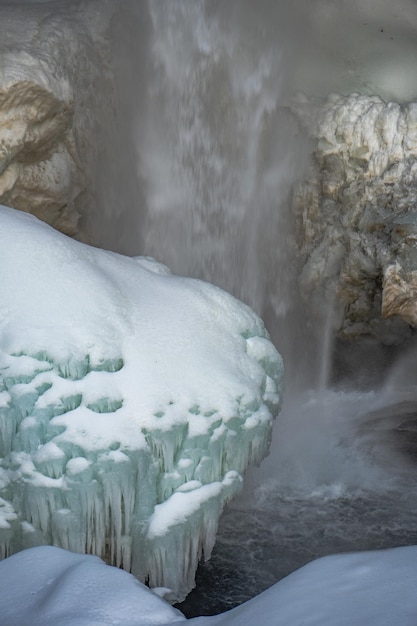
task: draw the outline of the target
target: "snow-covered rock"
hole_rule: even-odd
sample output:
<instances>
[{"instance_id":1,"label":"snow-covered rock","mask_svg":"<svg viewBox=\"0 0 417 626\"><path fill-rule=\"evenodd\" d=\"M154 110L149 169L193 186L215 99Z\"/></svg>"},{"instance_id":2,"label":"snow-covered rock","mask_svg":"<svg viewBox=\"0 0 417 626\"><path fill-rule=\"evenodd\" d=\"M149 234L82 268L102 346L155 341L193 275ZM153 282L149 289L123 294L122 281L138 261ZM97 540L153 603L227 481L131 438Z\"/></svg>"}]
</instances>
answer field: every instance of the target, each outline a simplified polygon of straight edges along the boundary
<instances>
[{"instance_id":1,"label":"snow-covered rock","mask_svg":"<svg viewBox=\"0 0 417 626\"><path fill-rule=\"evenodd\" d=\"M400 105L394 102L384 102L380 97L352 94L348 97L335 95L329 97L323 107L299 102L295 108L317 142L310 179L300 190L296 199L300 237L300 252L302 259L301 289L309 298L313 292L317 307L334 306L333 326L344 339L367 335L375 337L387 344L402 341L409 336L409 326L416 326L417 319L414 310L414 273L417 269L415 249L415 207L417 200L417 102ZM401 305L398 294L398 280L393 279L401 267Z\"/></svg>"},{"instance_id":2,"label":"snow-covered rock","mask_svg":"<svg viewBox=\"0 0 417 626\"><path fill-rule=\"evenodd\" d=\"M108 562L132 571L139 579L170 588L182 598L193 585L198 559L210 556L222 507L239 490L246 465L259 462L267 452L273 419L279 409L281 398L282 362L261 321L250 309L213 285L170 275L167 269L149 259L131 258L93 248L64 236L30 215L0 206L0 271L2 288L0 298L0 551L2 558L25 547L46 543L104 557Z\"/></svg>"}]
</instances>

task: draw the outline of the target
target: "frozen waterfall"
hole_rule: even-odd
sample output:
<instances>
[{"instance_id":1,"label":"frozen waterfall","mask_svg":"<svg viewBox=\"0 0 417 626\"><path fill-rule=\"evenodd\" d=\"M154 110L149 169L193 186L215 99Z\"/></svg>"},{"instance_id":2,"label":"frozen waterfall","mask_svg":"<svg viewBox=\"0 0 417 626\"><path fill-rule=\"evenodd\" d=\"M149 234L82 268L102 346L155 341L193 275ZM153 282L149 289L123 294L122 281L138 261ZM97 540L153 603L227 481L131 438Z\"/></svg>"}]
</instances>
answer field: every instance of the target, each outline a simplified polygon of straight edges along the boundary
<instances>
[{"instance_id":1,"label":"frozen waterfall","mask_svg":"<svg viewBox=\"0 0 417 626\"><path fill-rule=\"evenodd\" d=\"M196 589L181 608L190 617L224 611L257 594L315 558L339 552L365 551L363 556L333 557L300 571L241 609L213 619L212 623L244 623L262 610L268 625L276 617L290 626L295 619L330 625L350 604L317 606L313 572L321 573L336 594L348 587L359 601L350 622L370 621L375 587L390 588L389 568L398 566L404 625L417 622L407 577L414 576L412 547L384 553L366 551L417 544L416 432L417 156L417 9L414 1L352 0L224 0L0 0L0 204L28 212L78 240L70 240L31 217L0 208L0 361L0 548L2 557L37 544L53 544L78 552L91 552L133 572L172 600L188 594L200 556ZM56 563L57 553L45 547L4 560L3 577L48 554L58 596L78 587ZM66 555L68 566L87 573L103 566L91 557ZM271 439L272 421L281 405L282 364L274 343L285 361L285 399ZM236 497L248 462L257 462L271 449L260 469L246 471L243 495ZM297 617L285 600L301 595L305 601ZM160 624L182 619L173 611L162 611ZM389 624L396 607L385 597L384 614ZM132 600L147 607L147 591L141 588ZM355 577L369 573L368 586L354 585ZM53 621L58 604L46 594Z\"/></svg>"}]
</instances>

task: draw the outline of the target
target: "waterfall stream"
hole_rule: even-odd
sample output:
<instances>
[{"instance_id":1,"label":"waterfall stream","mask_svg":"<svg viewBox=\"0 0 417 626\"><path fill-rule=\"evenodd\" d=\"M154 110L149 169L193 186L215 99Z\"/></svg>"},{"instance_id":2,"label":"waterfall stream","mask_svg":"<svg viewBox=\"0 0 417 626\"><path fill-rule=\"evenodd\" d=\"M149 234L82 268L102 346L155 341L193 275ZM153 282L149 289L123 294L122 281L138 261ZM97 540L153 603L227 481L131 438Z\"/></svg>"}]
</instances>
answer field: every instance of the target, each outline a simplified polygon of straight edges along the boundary
<instances>
[{"instance_id":1,"label":"waterfall stream","mask_svg":"<svg viewBox=\"0 0 417 626\"><path fill-rule=\"evenodd\" d=\"M224 3L201 0L189 2L152 0L139 3L127 2L119 12L113 28L113 60L116 83L116 128L105 128L110 153L97 173L98 214L91 219L90 232L98 245L125 253L151 255L169 266L174 273L198 277L222 287L251 306L264 319L275 342L285 357L291 380L311 374L310 350L304 348L315 341L309 330L296 330L311 324L298 297L295 222L291 207L294 182L302 180L310 159L311 141L301 129L291 108L294 66L300 54L302 29L299 17L282 3L265 0L255 8L249 0L234 0Z\"/></svg>"}]
</instances>

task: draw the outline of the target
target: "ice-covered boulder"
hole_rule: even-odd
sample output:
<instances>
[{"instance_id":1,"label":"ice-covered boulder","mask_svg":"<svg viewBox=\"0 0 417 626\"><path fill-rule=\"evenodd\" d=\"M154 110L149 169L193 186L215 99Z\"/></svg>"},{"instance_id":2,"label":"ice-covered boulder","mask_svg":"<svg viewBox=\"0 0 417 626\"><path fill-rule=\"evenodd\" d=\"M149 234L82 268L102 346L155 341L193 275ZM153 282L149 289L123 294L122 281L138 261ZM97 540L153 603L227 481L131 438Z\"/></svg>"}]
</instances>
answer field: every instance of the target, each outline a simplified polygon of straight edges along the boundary
<instances>
[{"instance_id":1,"label":"ice-covered boulder","mask_svg":"<svg viewBox=\"0 0 417 626\"><path fill-rule=\"evenodd\" d=\"M131 258L93 248L64 236L30 215L0 206L0 271L2 288L0 298L0 552L2 557L29 546L45 543L101 556L155 586L169 587L181 598L192 586L199 557L209 557L215 538L217 523L225 502L238 491L246 465L258 462L267 453L273 419L280 407L282 362L259 318L247 307L214 286L195 280L171 276L166 268L149 259Z\"/></svg>"},{"instance_id":2,"label":"ice-covered boulder","mask_svg":"<svg viewBox=\"0 0 417 626\"><path fill-rule=\"evenodd\" d=\"M331 95L324 104L298 101L295 108L317 143L310 178L299 191L296 201L299 225L302 291L319 306L334 307L333 327L343 339L371 336L387 344L401 342L410 336L410 326L416 327L417 319L414 309L417 257L415 253L416 227L415 208L417 200L417 102L401 104L383 101L380 97L353 94L349 96Z\"/></svg>"}]
</instances>

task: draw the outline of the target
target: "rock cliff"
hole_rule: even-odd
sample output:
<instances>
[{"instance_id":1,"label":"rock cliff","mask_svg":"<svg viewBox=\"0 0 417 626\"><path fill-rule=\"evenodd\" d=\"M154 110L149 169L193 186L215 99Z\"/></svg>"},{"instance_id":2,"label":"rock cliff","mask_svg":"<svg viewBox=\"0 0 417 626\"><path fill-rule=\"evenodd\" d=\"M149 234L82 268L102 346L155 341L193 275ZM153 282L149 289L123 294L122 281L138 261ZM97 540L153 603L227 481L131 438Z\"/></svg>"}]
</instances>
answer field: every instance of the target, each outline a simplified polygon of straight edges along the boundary
<instances>
[{"instance_id":1,"label":"rock cliff","mask_svg":"<svg viewBox=\"0 0 417 626\"><path fill-rule=\"evenodd\" d=\"M86 197L91 196L93 181L88 179L89 166L100 150L100 132L95 133L97 138L92 146L93 129L98 130L97 106L107 106L105 91L111 81L107 75L105 35L113 8L108 0L97 4L94 0L86 5L81 2L1 6L0 31L0 203L32 213L66 234L78 236L80 229L80 217L85 211ZM107 92L107 101L111 102L111 95Z\"/></svg>"},{"instance_id":2,"label":"rock cliff","mask_svg":"<svg viewBox=\"0 0 417 626\"><path fill-rule=\"evenodd\" d=\"M386 344L401 343L417 325L417 303L415 298L417 278L417 253L415 247L417 231L417 103L401 105L393 102L386 103L380 97L352 94L348 96L330 96L325 103L314 105L299 102L296 107L299 116L316 142L310 176L297 192L295 204L297 214L301 265L301 292L312 300L316 309L333 307L332 327L343 338L374 337Z\"/></svg>"}]
</instances>

